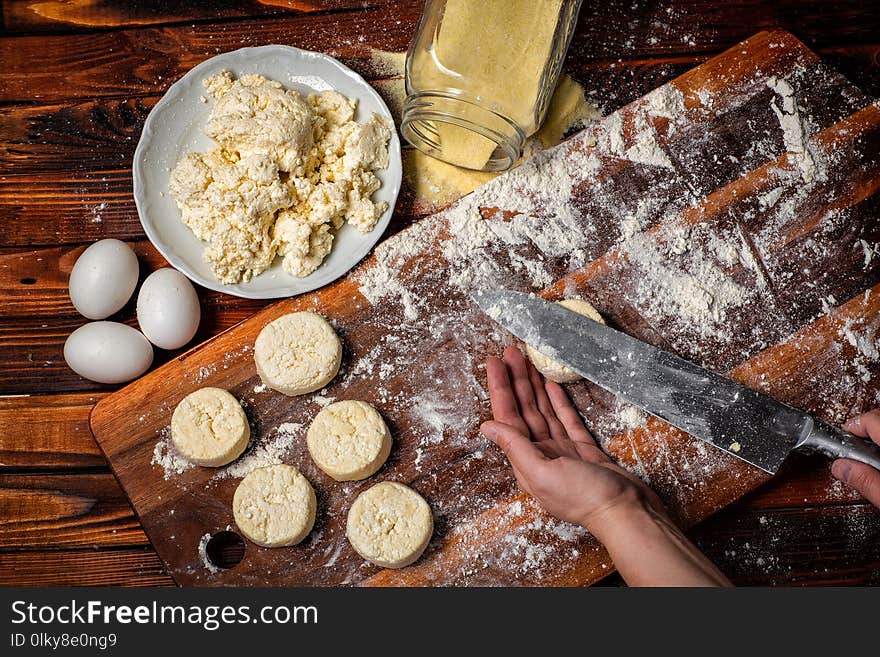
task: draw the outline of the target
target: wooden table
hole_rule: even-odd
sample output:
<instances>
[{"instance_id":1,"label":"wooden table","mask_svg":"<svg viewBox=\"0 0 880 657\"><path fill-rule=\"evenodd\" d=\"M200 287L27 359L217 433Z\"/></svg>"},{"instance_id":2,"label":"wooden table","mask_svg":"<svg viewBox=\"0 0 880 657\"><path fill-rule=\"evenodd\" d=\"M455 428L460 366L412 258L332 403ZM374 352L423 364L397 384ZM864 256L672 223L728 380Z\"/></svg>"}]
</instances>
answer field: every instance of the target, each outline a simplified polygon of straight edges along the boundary
<instances>
[{"instance_id":1,"label":"wooden table","mask_svg":"<svg viewBox=\"0 0 880 657\"><path fill-rule=\"evenodd\" d=\"M61 353L65 337L84 321L69 303L66 286L70 268L84 246L105 236L127 240L141 257L143 275L165 263L143 235L132 198L130 168L133 151L147 112L175 79L206 57L243 46L282 43L330 53L373 81L388 74L370 55L370 48L405 50L420 12L420 2L334 0L191 3L178 2L126 3L110 0L74 3L28 0L2 0L0 95L0 397L0 585L172 585L87 429L88 410L111 388L83 381L66 367ZM777 25L790 30L871 95L880 96L880 9L873 0L727 0L611 0L601 3L586 1L566 67L606 112L615 109L758 30ZM692 530L692 536L737 584L880 584L880 513L831 479L826 461L798 456L768 485ZM199 290L204 315L197 340L206 338L252 314L265 304ZM412 201L405 193L389 231L395 231L419 218ZM134 323L133 303L119 314L123 322ZM157 363L176 354L157 352Z\"/></svg>"}]
</instances>

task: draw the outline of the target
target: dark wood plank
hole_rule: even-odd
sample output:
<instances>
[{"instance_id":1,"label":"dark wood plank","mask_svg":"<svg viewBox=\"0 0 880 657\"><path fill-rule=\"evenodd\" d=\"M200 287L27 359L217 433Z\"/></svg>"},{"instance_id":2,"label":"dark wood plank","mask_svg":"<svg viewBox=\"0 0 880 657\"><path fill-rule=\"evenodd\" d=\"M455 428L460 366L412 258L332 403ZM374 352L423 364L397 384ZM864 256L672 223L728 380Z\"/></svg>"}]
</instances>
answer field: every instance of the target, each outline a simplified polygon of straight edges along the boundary
<instances>
[{"instance_id":1,"label":"dark wood plank","mask_svg":"<svg viewBox=\"0 0 880 657\"><path fill-rule=\"evenodd\" d=\"M827 458L809 455L793 454L787 460L778 474L765 484L749 494L733 505L736 509L751 510L804 507L866 502L859 493L833 478L830 471L831 462Z\"/></svg>"},{"instance_id":2,"label":"dark wood plank","mask_svg":"<svg viewBox=\"0 0 880 657\"><path fill-rule=\"evenodd\" d=\"M0 473L9 470L63 468L67 470L85 467L104 467L106 462L88 428L88 416L94 404L103 395L97 394L70 394L15 397L0 397Z\"/></svg>"},{"instance_id":3,"label":"dark wood plank","mask_svg":"<svg viewBox=\"0 0 880 657\"><path fill-rule=\"evenodd\" d=\"M421 6L408 3L354 12L309 14L298 16L280 16L270 21L251 19L235 23L231 27L224 23L210 23L55 36L11 37L0 39L0 59L5 63L0 75L0 102L50 103L73 98L85 99L106 96L124 97L161 94L181 75L208 57L237 48L275 43L291 45L334 55L360 72L376 78L376 72L371 73L370 47L399 51L407 48ZM370 35L369 45L359 40L357 35ZM91 64L86 67L80 65L83 60Z\"/></svg>"},{"instance_id":4,"label":"dark wood plank","mask_svg":"<svg viewBox=\"0 0 880 657\"><path fill-rule=\"evenodd\" d=\"M111 474L48 475L0 475L0 551L8 550L110 546L146 546L147 540L133 513L128 501Z\"/></svg>"},{"instance_id":5,"label":"dark wood plank","mask_svg":"<svg viewBox=\"0 0 880 657\"><path fill-rule=\"evenodd\" d=\"M174 582L165 572L157 555L149 548L98 551L92 550L69 550L6 552L0 555L0 586L174 586Z\"/></svg>"},{"instance_id":6,"label":"dark wood plank","mask_svg":"<svg viewBox=\"0 0 880 657\"><path fill-rule=\"evenodd\" d=\"M43 105L13 105L4 109L4 120L0 126L0 171L1 175L44 174L51 172L114 171L130 167L136 145L147 115L158 100L158 95L123 99L109 98ZM93 194L88 199L99 198L101 194Z\"/></svg>"},{"instance_id":7,"label":"dark wood plank","mask_svg":"<svg viewBox=\"0 0 880 657\"><path fill-rule=\"evenodd\" d=\"M133 3L120 0L87 0L78 2L18 0L2 0L3 29L6 34L75 32L79 31L148 25L201 22L208 21L214 22L240 18L263 17L267 18L287 14L363 9L366 3L355 0L244 0L221 0L208 3L192 2L188 0L161 0L142 3ZM373 6L387 4L381 0L372 0L369 4Z\"/></svg>"},{"instance_id":8,"label":"dark wood plank","mask_svg":"<svg viewBox=\"0 0 880 657\"><path fill-rule=\"evenodd\" d=\"M39 97L43 103L65 98L84 98L157 94L192 66L211 55L244 46L283 43L333 54L367 76L377 74L369 55L369 47L400 51L407 48L422 5L414 0L363 11L241 20L231 23L180 25L83 34L33 37L10 37L0 40L0 58L11 65L0 73L0 101L34 101L32 89L41 88ZM680 52L713 53L768 27L789 28L815 47L873 42L880 31L878 12L865 11L863 0L846 0L834 4L788 0L782 3L741 0L721 4L704 0L683 4L665 0L661 2L588 4L582 12L568 61L603 61L606 66L621 59L661 57ZM88 59L95 64L85 69L75 64ZM67 74L59 84L58 71Z\"/></svg>"},{"instance_id":9,"label":"dark wood plank","mask_svg":"<svg viewBox=\"0 0 880 657\"><path fill-rule=\"evenodd\" d=\"M880 586L880 512L869 504L844 504L835 506L756 510L733 506L701 524L690 532L696 543L736 584L742 586L843 585Z\"/></svg>"},{"instance_id":10,"label":"dark wood plank","mask_svg":"<svg viewBox=\"0 0 880 657\"><path fill-rule=\"evenodd\" d=\"M877 585L880 560L877 555L878 525L876 509L863 505L744 511L737 506L722 512L690 532L701 548L738 585L776 586L799 585ZM0 559L0 585L27 586L174 586L173 581L164 571L157 555L150 549L68 550L5 552Z\"/></svg>"},{"instance_id":11,"label":"dark wood plank","mask_svg":"<svg viewBox=\"0 0 880 657\"><path fill-rule=\"evenodd\" d=\"M829 4L820 0L731 0L727 2L716 2L712 0L637 0L599 3L585 3L573 43L573 54L611 60L660 55L672 52L711 52L745 39L758 31L779 28L789 30L813 48L829 45L829 39L840 39L852 44L870 41L878 32L879 15L864 0L846 0Z\"/></svg>"}]
</instances>

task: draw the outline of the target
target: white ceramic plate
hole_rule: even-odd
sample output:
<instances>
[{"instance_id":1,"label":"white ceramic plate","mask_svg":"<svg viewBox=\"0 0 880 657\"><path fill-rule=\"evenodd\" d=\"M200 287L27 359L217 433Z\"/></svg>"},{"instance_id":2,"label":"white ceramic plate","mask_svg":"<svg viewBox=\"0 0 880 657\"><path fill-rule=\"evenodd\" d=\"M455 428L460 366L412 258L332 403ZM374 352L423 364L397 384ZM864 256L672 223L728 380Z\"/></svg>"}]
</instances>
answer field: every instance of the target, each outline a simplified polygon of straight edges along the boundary
<instances>
[{"instance_id":1,"label":"white ceramic plate","mask_svg":"<svg viewBox=\"0 0 880 657\"><path fill-rule=\"evenodd\" d=\"M358 100L357 120L363 121L375 112L384 117L393 125L391 113L377 92L359 75L330 56L282 45L242 48L222 54L199 64L174 83L148 116L135 153L133 165L134 195L141 223L149 239L171 265L199 284L210 289L246 298L275 298L292 296L316 289L344 275L365 256L387 228L400 188L402 174L399 137L393 130L389 150L389 168L377 173L383 184L372 198L388 202L388 209L379 219L373 231L365 235L346 223L338 233L331 252L320 267L308 277L296 278L284 271L278 257L270 268L247 283L225 286L217 281L202 256L204 246L180 220L178 208L168 189L171 170L188 151L208 151L214 144L203 132L213 101L201 102L207 94L202 85L203 79L227 69L237 76L249 73L258 73L304 93L333 89Z\"/></svg>"}]
</instances>

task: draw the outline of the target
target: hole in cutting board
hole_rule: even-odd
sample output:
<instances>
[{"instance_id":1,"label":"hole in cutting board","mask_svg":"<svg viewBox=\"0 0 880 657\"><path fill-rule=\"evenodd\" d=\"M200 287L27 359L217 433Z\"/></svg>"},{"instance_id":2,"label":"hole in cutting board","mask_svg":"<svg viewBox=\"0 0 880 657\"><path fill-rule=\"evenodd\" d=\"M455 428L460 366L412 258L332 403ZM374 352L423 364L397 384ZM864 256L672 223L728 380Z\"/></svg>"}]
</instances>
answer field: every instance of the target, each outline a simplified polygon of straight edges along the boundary
<instances>
[{"instance_id":1,"label":"hole in cutting board","mask_svg":"<svg viewBox=\"0 0 880 657\"><path fill-rule=\"evenodd\" d=\"M226 569L232 568L240 563L244 557L246 546L244 539L236 533L231 531L221 531L212 535L205 547L205 553L209 561L216 567Z\"/></svg>"}]
</instances>

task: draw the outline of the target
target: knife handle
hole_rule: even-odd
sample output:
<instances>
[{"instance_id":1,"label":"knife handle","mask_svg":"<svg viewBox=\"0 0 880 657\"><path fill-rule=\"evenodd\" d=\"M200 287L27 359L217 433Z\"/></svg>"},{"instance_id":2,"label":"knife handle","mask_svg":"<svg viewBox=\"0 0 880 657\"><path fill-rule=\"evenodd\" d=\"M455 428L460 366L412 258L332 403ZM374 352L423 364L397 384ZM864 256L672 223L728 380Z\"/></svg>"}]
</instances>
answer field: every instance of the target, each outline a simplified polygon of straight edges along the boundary
<instances>
[{"instance_id":1,"label":"knife handle","mask_svg":"<svg viewBox=\"0 0 880 657\"><path fill-rule=\"evenodd\" d=\"M880 446L874 443L816 420L813 430L808 436L798 447L808 451L815 451L831 458L846 458L862 462L880 470Z\"/></svg>"}]
</instances>

